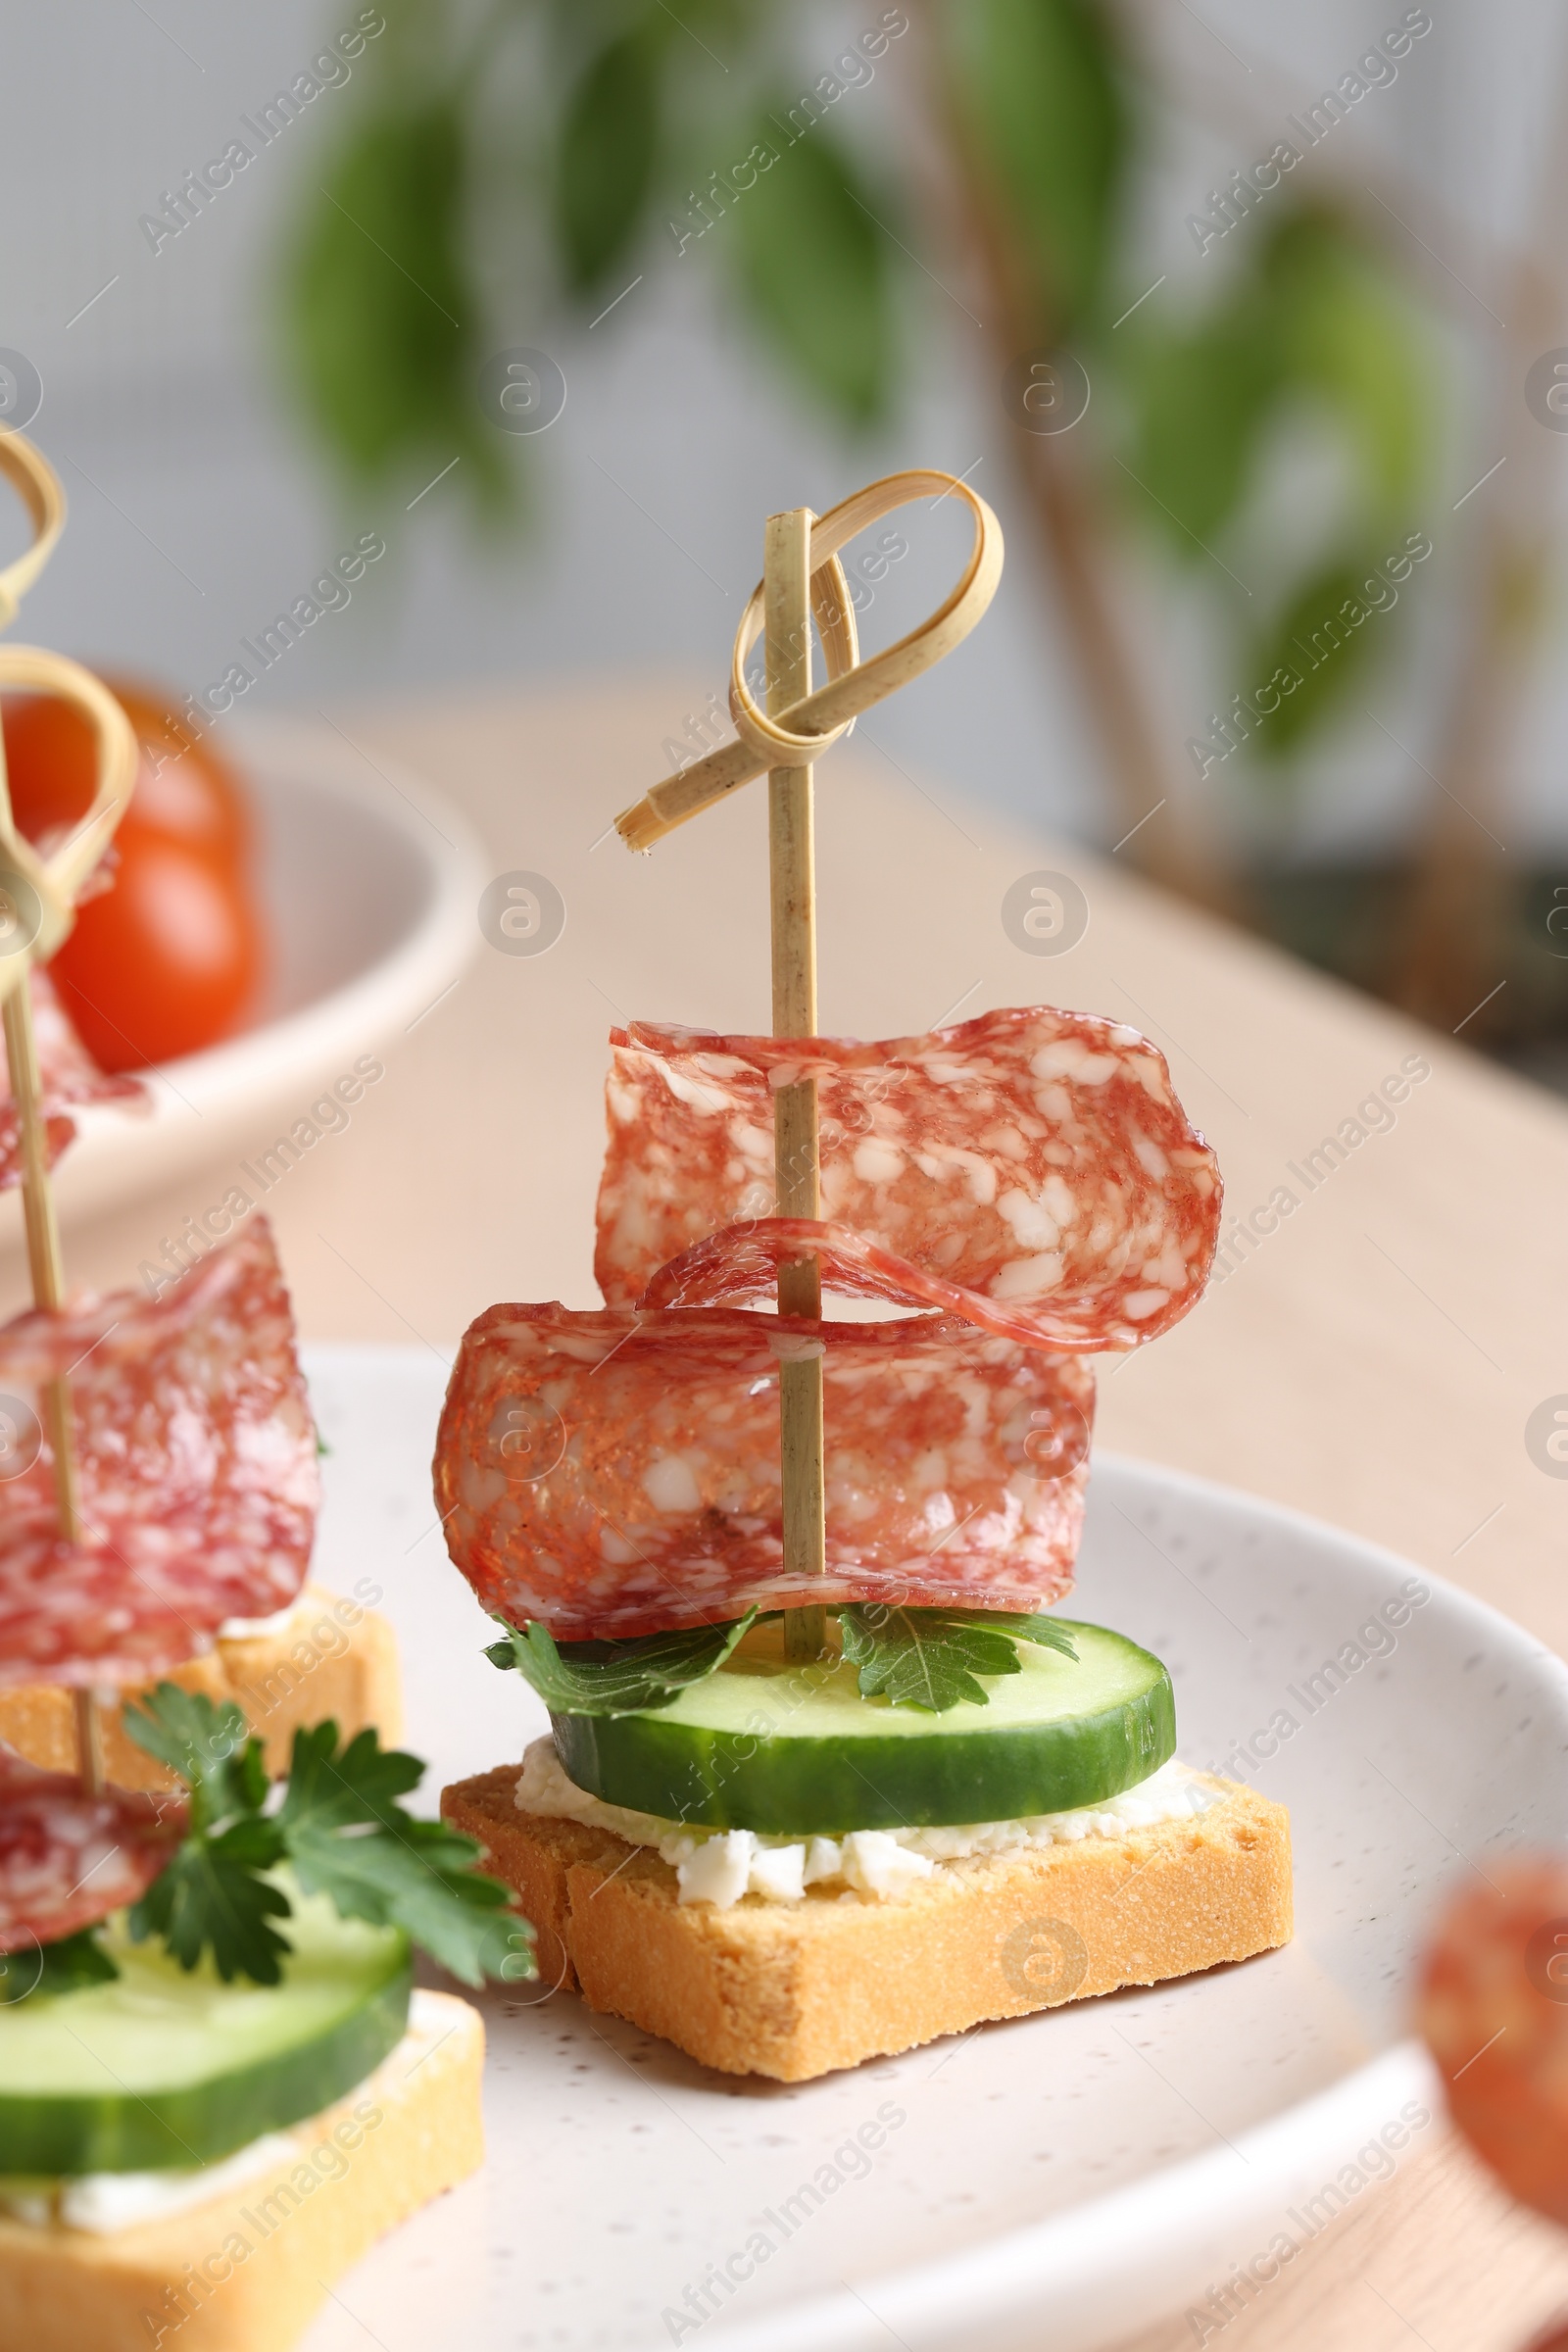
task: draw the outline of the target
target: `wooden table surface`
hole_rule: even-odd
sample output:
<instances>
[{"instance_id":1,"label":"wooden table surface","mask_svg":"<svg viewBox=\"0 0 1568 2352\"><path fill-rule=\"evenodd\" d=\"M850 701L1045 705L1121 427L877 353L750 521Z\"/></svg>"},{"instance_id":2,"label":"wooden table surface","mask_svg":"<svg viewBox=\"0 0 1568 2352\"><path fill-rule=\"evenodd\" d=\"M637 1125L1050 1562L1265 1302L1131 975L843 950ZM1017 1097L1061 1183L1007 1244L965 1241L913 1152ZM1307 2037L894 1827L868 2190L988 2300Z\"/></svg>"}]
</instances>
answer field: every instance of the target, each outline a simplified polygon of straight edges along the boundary
<instances>
[{"instance_id":1,"label":"wooden table surface","mask_svg":"<svg viewBox=\"0 0 1568 2352\"><path fill-rule=\"evenodd\" d=\"M1184 1103L1219 1151L1230 1210L1246 1218L1286 1187L1297 1199L1183 1325L1102 1385L1102 1441L1296 1505L1382 1542L1477 1592L1568 1653L1568 1486L1534 1466L1523 1434L1532 1409L1568 1387L1568 1114L1544 1094L1272 953L1152 895L1112 862L998 821L882 756L863 727L818 773L822 1027L831 1032L895 1036L1002 1004L1050 1000L1137 1023L1167 1052ZM591 1303L591 1211L600 1156L606 1026L628 1015L756 1031L768 1026L764 794L753 787L638 859L605 828L666 765L660 747L702 698L690 681L667 679L333 714L369 759L404 760L468 812L499 871L544 872L566 901L565 932L547 955L513 956L482 943L465 979L402 1038L376 1042L387 1075L269 1198L305 1335L451 1346L471 1315L500 1298ZM1227 2351L1515 2352L1568 2293L1568 2238L1510 2209L1450 2138L1429 2149L1329 2230L1222 2331ZM222 1196L218 1165L68 1237L74 1279L123 1283L187 1212ZM1090 902L1087 935L1054 958L1023 953L1003 930L1000 901L1014 878L1045 867L1072 874ZM1384 1126L1356 1120L1357 1107L1413 1054L1431 1068ZM1219 2340L1180 2312L1137 2341L1136 2352ZM1345 1156L1309 1190L1307 1153L1342 1136ZM15 1301L21 1273L8 1258L0 1282Z\"/></svg>"}]
</instances>

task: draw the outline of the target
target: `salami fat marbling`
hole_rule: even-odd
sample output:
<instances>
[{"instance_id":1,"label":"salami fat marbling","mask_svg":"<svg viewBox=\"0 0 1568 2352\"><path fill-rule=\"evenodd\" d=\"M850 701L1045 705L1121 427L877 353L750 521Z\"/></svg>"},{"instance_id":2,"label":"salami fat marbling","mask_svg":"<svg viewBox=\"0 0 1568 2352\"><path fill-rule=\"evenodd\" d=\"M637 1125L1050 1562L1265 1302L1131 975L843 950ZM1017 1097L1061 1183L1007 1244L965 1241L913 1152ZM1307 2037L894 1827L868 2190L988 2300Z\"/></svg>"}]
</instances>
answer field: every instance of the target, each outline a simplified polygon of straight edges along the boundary
<instances>
[{"instance_id":1,"label":"salami fat marbling","mask_svg":"<svg viewBox=\"0 0 1568 2352\"><path fill-rule=\"evenodd\" d=\"M138 1898L168 1863L182 1833L186 1808L167 1798L110 1788L89 1794L74 1775L41 1770L0 1742L0 1953L16 1953L71 1936Z\"/></svg>"},{"instance_id":2,"label":"salami fat marbling","mask_svg":"<svg viewBox=\"0 0 1568 2352\"><path fill-rule=\"evenodd\" d=\"M1161 1334L1200 1296L1218 1235L1221 1191L1213 1153L1180 1109L1163 1057L1137 1030L1083 1014L1036 1007L997 1011L922 1036L872 1043L733 1037L643 1024L612 1033L613 1061L608 1087L610 1142L599 1200L596 1275L611 1305L755 1298L780 1256L813 1243L829 1286L927 1303L1022 1344L1069 1352L1130 1348ZM774 1234L773 1090L809 1076L818 1084L823 1224Z\"/></svg>"},{"instance_id":3,"label":"salami fat marbling","mask_svg":"<svg viewBox=\"0 0 1568 2352\"><path fill-rule=\"evenodd\" d=\"M259 1216L154 1300L137 1290L85 1299L57 1313L34 1309L0 1328L0 1408L7 1416L12 1474L0 1482L0 1685L48 1681L82 1686L144 1682L205 1648L224 1619L272 1615L294 1599L305 1578L318 1498L316 1433L295 1352L292 1317L270 1228ZM43 1390L58 1375L68 1379L79 1493L80 1542L68 1544L60 1533Z\"/></svg>"},{"instance_id":4,"label":"salami fat marbling","mask_svg":"<svg viewBox=\"0 0 1568 2352\"><path fill-rule=\"evenodd\" d=\"M1068 1590L1081 1524L1094 1389L1088 1365L942 1319L820 1324L723 1308L574 1312L556 1304L491 1307L465 1336L436 1447L436 1494L451 1553L488 1610L513 1622L543 1621L558 1639L614 1638L731 1618L751 1606L860 1599L1012 1610L1042 1607ZM779 1423L779 1360L800 1348L824 1354L826 1576L787 1579L782 1568Z\"/></svg>"}]
</instances>

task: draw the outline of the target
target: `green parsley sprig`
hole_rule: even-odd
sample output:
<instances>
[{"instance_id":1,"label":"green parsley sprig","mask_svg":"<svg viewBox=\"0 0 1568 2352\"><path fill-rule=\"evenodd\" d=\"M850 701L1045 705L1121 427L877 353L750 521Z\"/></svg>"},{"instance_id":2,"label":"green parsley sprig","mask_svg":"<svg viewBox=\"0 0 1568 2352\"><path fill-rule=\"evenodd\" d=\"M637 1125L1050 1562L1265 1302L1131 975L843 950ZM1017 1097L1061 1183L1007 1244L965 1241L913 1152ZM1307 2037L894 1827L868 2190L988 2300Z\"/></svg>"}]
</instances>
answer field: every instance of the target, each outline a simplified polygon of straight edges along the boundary
<instances>
[{"instance_id":1,"label":"green parsley sprig","mask_svg":"<svg viewBox=\"0 0 1568 2352\"><path fill-rule=\"evenodd\" d=\"M989 1612L899 1607L878 1602L844 1605L838 1612L845 1656L858 1668L858 1688L863 1696L885 1695L891 1703L941 1713L961 1702L988 1705L990 1695L976 1677L1013 1674L1022 1670L1016 1644L1020 1641L1051 1647L1076 1662L1077 1652L1066 1631L1044 1613L1017 1615Z\"/></svg>"},{"instance_id":2,"label":"green parsley sprig","mask_svg":"<svg viewBox=\"0 0 1568 2352\"><path fill-rule=\"evenodd\" d=\"M19 1949L0 1956L0 2006L19 2002L35 1993L51 1994L74 1990L117 1979L120 1970L97 1941L94 1928L88 1927L49 1944Z\"/></svg>"},{"instance_id":3,"label":"green parsley sprig","mask_svg":"<svg viewBox=\"0 0 1568 2352\"><path fill-rule=\"evenodd\" d=\"M1045 1612L1017 1614L860 1603L837 1607L845 1657L857 1667L860 1694L940 1713L959 1703L989 1704L989 1693L978 1677L1019 1673L1018 1642L1054 1648L1074 1662L1078 1655L1068 1633ZM532 1621L520 1630L504 1626L504 1638L484 1651L494 1665L521 1673L554 1713L608 1716L656 1711L720 1668L759 1616L756 1608L737 1621L627 1640L557 1643L544 1625Z\"/></svg>"},{"instance_id":4,"label":"green parsley sprig","mask_svg":"<svg viewBox=\"0 0 1568 2352\"><path fill-rule=\"evenodd\" d=\"M129 1913L133 1938L160 1937L182 1968L193 1970L207 1952L225 1983L241 1975L261 1984L277 1984L291 1945L276 1925L292 1912L289 1891L277 1874L285 1869L305 1893L329 1895L341 1916L401 1928L426 1952L470 1986L504 1974L512 1980L533 1975L532 1931L512 1909L511 1889L476 1871L479 1844L437 1822L416 1818L396 1802L421 1780L425 1766L411 1753L381 1748L377 1732L367 1728L342 1746L334 1721L297 1730L281 1803L273 1804L261 1741L252 1736L240 1708L165 1682L122 1719L135 1743L177 1774L191 1796L186 1836L168 1866Z\"/></svg>"},{"instance_id":5,"label":"green parsley sprig","mask_svg":"<svg viewBox=\"0 0 1568 2352\"><path fill-rule=\"evenodd\" d=\"M683 1689L706 1679L726 1661L759 1614L755 1608L736 1621L626 1640L557 1643L545 1626L532 1621L520 1631L506 1625L503 1640L487 1647L484 1654L499 1668L520 1672L553 1712L612 1716L654 1710L670 1703Z\"/></svg>"}]
</instances>

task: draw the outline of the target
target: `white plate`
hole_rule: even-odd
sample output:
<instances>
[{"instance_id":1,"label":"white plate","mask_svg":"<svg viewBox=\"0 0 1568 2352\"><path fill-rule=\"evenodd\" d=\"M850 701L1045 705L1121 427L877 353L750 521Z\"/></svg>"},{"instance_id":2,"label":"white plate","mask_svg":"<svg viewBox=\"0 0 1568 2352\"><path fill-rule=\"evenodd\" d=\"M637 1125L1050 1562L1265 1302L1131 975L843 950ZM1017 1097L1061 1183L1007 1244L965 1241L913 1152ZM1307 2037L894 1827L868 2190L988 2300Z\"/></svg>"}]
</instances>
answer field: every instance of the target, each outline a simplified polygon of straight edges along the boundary
<instances>
[{"instance_id":1,"label":"white plate","mask_svg":"<svg viewBox=\"0 0 1568 2352\"><path fill-rule=\"evenodd\" d=\"M477 906L488 872L479 844L466 820L420 780L377 756L374 765L334 728L312 722L256 721L235 730L234 757L248 780L257 834L260 890L272 945L273 965L256 1024L221 1045L147 1071L152 1109L141 1115L101 1107L76 1112L79 1139L56 1171L56 1198L67 1220L132 1198L235 1149L265 1146L271 1121L291 1124L356 1058L401 1033L454 982L479 945ZM19 1195L0 1200L0 1238L21 1237Z\"/></svg>"},{"instance_id":2,"label":"white plate","mask_svg":"<svg viewBox=\"0 0 1568 2352\"><path fill-rule=\"evenodd\" d=\"M1518 1628L1436 1579L1385 1655L1343 1670L1345 1685L1313 1706L1302 1689L1417 1572L1396 1556L1276 1507L1150 1465L1098 1456L1074 1612L1117 1626L1165 1657L1176 1683L1182 1754L1214 1765L1285 1711L1298 1727L1249 1777L1292 1807L1297 1859L1298 1938L1286 1951L1181 1983L1003 2024L800 2087L722 2078L570 1997L487 1996L489 2162L483 2175L414 2221L345 2279L308 2338L308 2352L421 2352L462 2341L466 2352L721 2342L736 2352L1004 2352L1011 2346L1089 2352L1183 2305L1256 2257L1264 2276L1392 2162L1378 2136L1423 2145L1438 2104L1429 2065L1404 2034L1409 1970L1440 1890L1499 1843L1561 1841L1568 1831L1568 1672ZM544 1720L535 1700L479 1657L487 1622L443 1554L426 1472L444 1370L432 1351L319 1347L307 1359L329 1457L318 1571L340 1591L372 1578L402 1638L411 1741L433 1765L427 1786L517 1756ZM734 2258L757 2265L701 2329L673 2325L688 2288ZM786 2237L772 2216L826 2164L843 2178ZM852 2141L880 2108L902 2116L863 2169ZM775 2243L765 2261L744 2251L760 2230Z\"/></svg>"}]
</instances>

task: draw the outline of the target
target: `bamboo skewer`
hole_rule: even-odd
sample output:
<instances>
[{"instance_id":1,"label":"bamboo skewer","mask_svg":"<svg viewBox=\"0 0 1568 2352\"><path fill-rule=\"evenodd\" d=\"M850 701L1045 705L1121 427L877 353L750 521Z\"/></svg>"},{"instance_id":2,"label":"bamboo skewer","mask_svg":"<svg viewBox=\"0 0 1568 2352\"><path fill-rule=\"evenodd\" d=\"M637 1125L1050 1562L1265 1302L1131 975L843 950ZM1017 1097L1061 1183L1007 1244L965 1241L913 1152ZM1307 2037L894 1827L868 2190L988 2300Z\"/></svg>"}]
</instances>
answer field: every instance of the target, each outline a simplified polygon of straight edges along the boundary
<instances>
[{"instance_id":1,"label":"bamboo skewer","mask_svg":"<svg viewBox=\"0 0 1568 2352\"><path fill-rule=\"evenodd\" d=\"M50 1169L29 977L32 961L52 953L70 926L74 896L98 863L128 803L138 760L135 741L124 712L100 682L68 659L28 647L8 647L0 657L0 676L6 684L61 694L86 716L94 731L97 777L91 804L57 854L43 859L16 832L4 750L0 733L0 852L38 904L38 932L0 963L0 1022L18 1122L25 1235L34 1306L56 1312L66 1303L63 1259ZM0 435L0 471L26 505L34 529L30 545L0 571L0 628L7 627L58 543L67 515L60 480L45 458L20 434ZM50 1448L60 1533L66 1544L78 1544L81 1535L73 1410L68 1378L63 1374L44 1385L40 1399ZM83 1787L96 1793L104 1785L101 1736L95 1696L89 1688L73 1693L78 1768Z\"/></svg>"},{"instance_id":2,"label":"bamboo skewer","mask_svg":"<svg viewBox=\"0 0 1568 2352\"><path fill-rule=\"evenodd\" d=\"M641 853L755 777L768 774L773 1033L788 1040L813 1037L817 1027L812 761L848 734L857 716L917 677L960 644L990 604L1004 565L1003 536L992 510L961 479L936 469L909 469L864 486L818 518L808 508L773 514L765 525L764 574L743 612L732 647L730 704L738 737L657 784L614 821L625 845ZM913 630L862 663L840 549L870 522L909 503L953 497L968 512L974 535L964 569L940 606ZM824 1576L823 1344L780 1342L782 1565L786 1578L802 1580ZM774 1091L776 1213L814 1220L820 1216L817 1089L814 1077ZM776 1301L781 1315L820 1322L820 1261L812 1254L779 1266ZM826 1606L811 1601L783 1611L786 1656L815 1660L825 1648ZM762 637L768 685L764 712L745 678L747 657ZM812 692L810 630L813 613L826 662L827 683Z\"/></svg>"},{"instance_id":3,"label":"bamboo skewer","mask_svg":"<svg viewBox=\"0 0 1568 2352\"><path fill-rule=\"evenodd\" d=\"M42 1103L30 987L25 979L6 997L3 1008L3 1030L12 1092L18 1115L24 1226L34 1307L56 1312L65 1302L64 1267L53 1190L49 1174L46 1119ZM73 1420L69 1383L63 1375L46 1384L42 1394L43 1419L50 1446L60 1532L65 1543L76 1544L80 1534ZM102 1743L93 1692L84 1689L74 1693L78 1767L83 1786L94 1794L103 1787ZM3 738L0 734L0 820L9 826L12 815Z\"/></svg>"},{"instance_id":4,"label":"bamboo skewer","mask_svg":"<svg viewBox=\"0 0 1568 2352\"><path fill-rule=\"evenodd\" d=\"M763 626L764 589L759 586L742 616L732 652L730 705L739 736L663 779L615 819L616 830L629 848L644 853L679 825L769 768L781 750L817 758L847 734L856 717L920 675L959 645L987 609L1002 574L1004 553L1001 529L991 509L962 480L935 469L913 469L868 484L813 522L810 555L816 620L827 662L828 681L780 713L759 711L745 681L744 664ZM951 498L968 512L975 535L963 572L941 606L906 635L863 662L859 658L849 589L836 552L872 521L917 500Z\"/></svg>"},{"instance_id":5,"label":"bamboo skewer","mask_svg":"<svg viewBox=\"0 0 1568 2352\"><path fill-rule=\"evenodd\" d=\"M47 1142L29 990L15 990L4 1006L4 1035L20 1130L24 1223L34 1307L57 1311L65 1302L63 1262L53 1195L47 1172ZM45 1421L53 1454L55 1485L62 1534L69 1543L79 1539L79 1522L69 1387L64 1378L49 1383L44 1393Z\"/></svg>"},{"instance_id":6,"label":"bamboo skewer","mask_svg":"<svg viewBox=\"0 0 1568 2352\"><path fill-rule=\"evenodd\" d=\"M817 1022L812 765L769 770L769 850L773 1031L784 1038L814 1037ZM786 1576L819 1576L825 1571L822 1354L818 1352L780 1362L780 1394L783 1566ZM768 714L776 716L809 693L811 664L809 588L810 509L800 509L768 517L764 545L764 633ZM820 1212L816 1081L812 1077L777 1090L774 1097L776 1203L780 1216L816 1219ZM779 1267L777 1307L784 1316L821 1317L820 1262L810 1255ZM816 1659L826 1644L826 1616L820 1603L784 1611L785 1654L792 1659Z\"/></svg>"}]
</instances>

